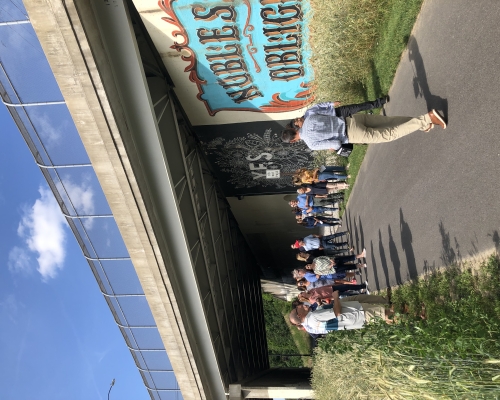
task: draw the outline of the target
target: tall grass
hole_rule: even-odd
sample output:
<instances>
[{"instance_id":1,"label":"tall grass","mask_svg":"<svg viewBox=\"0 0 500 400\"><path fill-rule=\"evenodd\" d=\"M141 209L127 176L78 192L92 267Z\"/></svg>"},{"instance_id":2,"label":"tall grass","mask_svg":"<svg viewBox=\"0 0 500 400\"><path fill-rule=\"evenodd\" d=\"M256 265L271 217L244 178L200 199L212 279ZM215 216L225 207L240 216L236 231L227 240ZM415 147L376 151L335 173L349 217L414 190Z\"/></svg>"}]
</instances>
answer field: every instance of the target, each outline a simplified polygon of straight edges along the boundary
<instances>
[{"instance_id":1,"label":"tall grass","mask_svg":"<svg viewBox=\"0 0 500 400\"><path fill-rule=\"evenodd\" d=\"M326 101L339 100L347 104L359 101L364 91L362 85L366 78L370 75L374 49L379 33L379 23L383 20L389 0L311 0L311 7L314 11L309 25L310 33L309 41L313 56L310 61L315 72L316 101Z\"/></svg>"},{"instance_id":2,"label":"tall grass","mask_svg":"<svg viewBox=\"0 0 500 400\"><path fill-rule=\"evenodd\" d=\"M500 399L500 262L496 256L492 256L488 261L482 264L477 273L453 267L443 272L436 272L424 279L407 284L394 291L393 297L395 308L401 310L405 304L411 312L396 325L377 324L369 326L362 330L332 333L320 342L314 362L312 382L317 399L345 398L352 399ZM427 316L425 321L418 318L424 304Z\"/></svg>"},{"instance_id":3,"label":"tall grass","mask_svg":"<svg viewBox=\"0 0 500 400\"><path fill-rule=\"evenodd\" d=\"M310 32L309 44L313 55L310 60L315 73L314 92L316 102L331 101L338 100L345 104L356 103L386 95L389 91L402 53L405 49L423 0L310 0L312 12L309 28ZM315 165L344 165L350 162L351 188L354 183L368 146L356 146L348 160L326 151L315 151ZM350 194L350 188L345 195L345 201L341 206L341 216Z\"/></svg>"},{"instance_id":4,"label":"tall grass","mask_svg":"<svg viewBox=\"0 0 500 400\"><path fill-rule=\"evenodd\" d=\"M339 100L346 104L353 103L387 94L391 84L402 53L405 48L423 0L310 0L312 12L309 28L309 43L313 55L310 60L315 73L315 94L317 102Z\"/></svg>"}]
</instances>

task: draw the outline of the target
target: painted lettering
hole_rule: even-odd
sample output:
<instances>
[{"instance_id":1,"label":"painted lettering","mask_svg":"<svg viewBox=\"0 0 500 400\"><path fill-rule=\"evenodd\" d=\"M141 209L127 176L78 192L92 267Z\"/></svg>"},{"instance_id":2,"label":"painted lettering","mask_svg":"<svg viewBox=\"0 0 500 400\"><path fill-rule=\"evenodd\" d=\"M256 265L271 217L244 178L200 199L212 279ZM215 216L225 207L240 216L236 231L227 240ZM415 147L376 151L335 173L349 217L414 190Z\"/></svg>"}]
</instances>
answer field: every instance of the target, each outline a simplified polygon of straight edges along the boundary
<instances>
[{"instance_id":1,"label":"painted lettering","mask_svg":"<svg viewBox=\"0 0 500 400\"><path fill-rule=\"evenodd\" d=\"M209 62L214 61L234 59L241 59L242 55L241 45L235 44L237 45L226 45L222 48L221 46L208 46L206 50L219 52L223 49L229 52L211 54L206 54L206 57Z\"/></svg>"},{"instance_id":2,"label":"painted lettering","mask_svg":"<svg viewBox=\"0 0 500 400\"><path fill-rule=\"evenodd\" d=\"M283 68L272 70L269 73L271 77L272 80L277 80L288 81L296 79L304 75L304 71L302 66L297 68Z\"/></svg>"},{"instance_id":3,"label":"painted lettering","mask_svg":"<svg viewBox=\"0 0 500 400\"><path fill-rule=\"evenodd\" d=\"M251 100L258 97L264 97L262 93L259 91L257 87L254 86L250 86L252 87L242 89L242 90L236 92L232 92L228 93L228 94L233 101L239 104L240 103L244 101Z\"/></svg>"},{"instance_id":4,"label":"painted lettering","mask_svg":"<svg viewBox=\"0 0 500 400\"><path fill-rule=\"evenodd\" d=\"M297 64L301 64L301 58L298 52L284 52L280 54L270 54L266 55L265 59L266 63L270 68L277 67L281 67L289 65Z\"/></svg>"},{"instance_id":5,"label":"painted lettering","mask_svg":"<svg viewBox=\"0 0 500 400\"><path fill-rule=\"evenodd\" d=\"M283 26L296 24L302 20L302 11L300 5L284 6L280 4L277 10L271 7L266 7L261 10L261 16L264 24L267 25L271 24ZM291 14L293 15L286 15Z\"/></svg>"},{"instance_id":6,"label":"painted lettering","mask_svg":"<svg viewBox=\"0 0 500 400\"><path fill-rule=\"evenodd\" d=\"M212 21L219 17L224 21L231 22L235 22L236 18L236 14L235 10L233 6L218 6L210 8L207 13L207 8L202 6L194 6L191 11L196 20Z\"/></svg>"},{"instance_id":7,"label":"painted lettering","mask_svg":"<svg viewBox=\"0 0 500 400\"><path fill-rule=\"evenodd\" d=\"M290 25L290 26L265 28L263 28L264 35L268 37L271 42L271 38L277 36L285 34L294 33L300 33L300 26L298 25Z\"/></svg>"},{"instance_id":8,"label":"painted lettering","mask_svg":"<svg viewBox=\"0 0 500 400\"><path fill-rule=\"evenodd\" d=\"M210 68L214 73L214 74L218 76L224 74L230 74L237 73L246 72L246 66L243 60L230 60L223 63L216 63L210 64Z\"/></svg>"},{"instance_id":9,"label":"painted lettering","mask_svg":"<svg viewBox=\"0 0 500 400\"><path fill-rule=\"evenodd\" d=\"M300 49L301 43L301 39L302 38L297 35L291 34L284 37L288 40L285 42L281 41L280 44L264 46L264 50L266 53L277 52L292 51ZM292 40L294 41L289 42L287 41Z\"/></svg>"},{"instance_id":10,"label":"painted lettering","mask_svg":"<svg viewBox=\"0 0 500 400\"><path fill-rule=\"evenodd\" d=\"M229 89L233 87L234 86L241 87L241 88L251 83L252 81L251 77L248 74L244 73L246 74L238 75L231 75L226 78L222 79L218 79L218 83L225 89Z\"/></svg>"},{"instance_id":11,"label":"painted lettering","mask_svg":"<svg viewBox=\"0 0 500 400\"><path fill-rule=\"evenodd\" d=\"M201 28L197 29L197 34L201 43L203 44L207 43L229 41L240 41L239 31L236 26L224 26L220 29L216 28L212 29Z\"/></svg>"}]
</instances>

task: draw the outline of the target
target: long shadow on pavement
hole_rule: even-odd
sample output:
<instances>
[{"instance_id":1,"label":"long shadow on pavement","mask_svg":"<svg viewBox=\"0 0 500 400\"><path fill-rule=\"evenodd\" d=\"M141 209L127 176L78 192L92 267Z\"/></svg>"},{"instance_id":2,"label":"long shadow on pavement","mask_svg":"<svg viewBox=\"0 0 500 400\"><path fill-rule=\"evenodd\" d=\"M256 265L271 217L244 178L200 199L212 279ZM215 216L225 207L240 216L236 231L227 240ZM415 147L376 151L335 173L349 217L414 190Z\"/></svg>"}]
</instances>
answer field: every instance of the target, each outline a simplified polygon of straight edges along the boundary
<instances>
[{"instance_id":1,"label":"long shadow on pavement","mask_svg":"<svg viewBox=\"0 0 500 400\"><path fill-rule=\"evenodd\" d=\"M355 249L359 249L360 242L360 238L358 228L356 221L356 218L352 219L350 213L346 212L344 215L344 219L347 229L350 233L351 237L351 245L355 247Z\"/></svg>"},{"instance_id":2,"label":"long shadow on pavement","mask_svg":"<svg viewBox=\"0 0 500 400\"><path fill-rule=\"evenodd\" d=\"M500 251L500 238L499 234L497 230L496 230L490 235L492 238L492 240L495 246L497 253L499 253Z\"/></svg>"},{"instance_id":3,"label":"long shadow on pavement","mask_svg":"<svg viewBox=\"0 0 500 400\"><path fill-rule=\"evenodd\" d=\"M367 268L369 268L368 271L373 272L373 274L375 282L376 289L380 290L381 289L378 276L377 267L375 258L374 253L374 248L373 243L374 242L370 241L370 245L371 265Z\"/></svg>"},{"instance_id":4,"label":"long shadow on pavement","mask_svg":"<svg viewBox=\"0 0 500 400\"><path fill-rule=\"evenodd\" d=\"M456 250L453 246L451 240L450 233L446 231L443 221L439 222L439 230L441 237L442 241L441 260L443 265L447 266L452 265L456 263L461 263L461 257L458 244L456 237L454 239Z\"/></svg>"},{"instance_id":5,"label":"long shadow on pavement","mask_svg":"<svg viewBox=\"0 0 500 400\"><path fill-rule=\"evenodd\" d=\"M447 99L432 94L429 87L428 81L423 59L416 39L414 36L410 36L408 44L408 55L414 72L413 84L415 97L422 97L425 99L428 111L435 109L442 111L446 117L448 114L448 103Z\"/></svg>"},{"instance_id":6,"label":"long shadow on pavement","mask_svg":"<svg viewBox=\"0 0 500 400\"><path fill-rule=\"evenodd\" d=\"M406 257L408 272L408 279L410 280L414 279L418 277L418 273L412 241L412 234L408 224L405 220L403 213L400 207L400 230L402 247Z\"/></svg>"},{"instance_id":7,"label":"long shadow on pavement","mask_svg":"<svg viewBox=\"0 0 500 400\"><path fill-rule=\"evenodd\" d=\"M386 257L385 252L384 245L382 239L382 234L379 228L379 249L381 264L381 266L384 272L386 283L386 287L390 287L390 282L388 266Z\"/></svg>"},{"instance_id":8,"label":"long shadow on pavement","mask_svg":"<svg viewBox=\"0 0 500 400\"><path fill-rule=\"evenodd\" d=\"M399 285L403 283L401 276L401 263L396 245L396 244L392 235L392 231L390 225L388 226L389 242L389 251L390 257L394 270L396 282Z\"/></svg>"}]
</instances>

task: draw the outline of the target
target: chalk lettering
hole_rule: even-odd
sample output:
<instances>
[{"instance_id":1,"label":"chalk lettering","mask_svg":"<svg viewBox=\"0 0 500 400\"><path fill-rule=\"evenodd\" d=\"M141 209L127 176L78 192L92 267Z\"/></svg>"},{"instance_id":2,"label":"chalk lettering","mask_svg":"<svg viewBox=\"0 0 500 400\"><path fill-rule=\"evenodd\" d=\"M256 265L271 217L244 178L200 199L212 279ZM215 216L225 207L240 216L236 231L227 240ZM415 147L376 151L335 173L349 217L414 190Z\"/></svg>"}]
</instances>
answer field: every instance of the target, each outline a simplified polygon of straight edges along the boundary
<instances>
[{"instance_id":1,"label":"chalk lettering","mask_svg":"<svg viewBox=\"0 0 500 400\"><path fill-rule=\"evenodd\" d=\"M259 160L263 157L268 161L272 159L273 155L270 153L260 153L259 155L254 157L250 155L249 154L246 158L246 160L251 161L255 161Z\"/></svg>"},{"instance_id":2,"label":"chalk lettering","mask_svg":"<svg viewBox=\"0 0 500 400\"><path fill-rule=\"evenodd\" d=\"M251 163L249 163L249 169L253 171L254 170L258 170L267 169L267 166L264 164L257 164L257 167L255 164Z\"/></svg>"},{"instance_id":3,"label":"chalk lettering","mask_svg":"<svg viewBox=\"0 0 500 400\"><path fill-rule=\"evenodd\" d=\"M254 180L259 178L266 177L266 174L265 173L263 174L258 173L254 171L252 171L253 178Z\"/></svg>"}]
</instances>

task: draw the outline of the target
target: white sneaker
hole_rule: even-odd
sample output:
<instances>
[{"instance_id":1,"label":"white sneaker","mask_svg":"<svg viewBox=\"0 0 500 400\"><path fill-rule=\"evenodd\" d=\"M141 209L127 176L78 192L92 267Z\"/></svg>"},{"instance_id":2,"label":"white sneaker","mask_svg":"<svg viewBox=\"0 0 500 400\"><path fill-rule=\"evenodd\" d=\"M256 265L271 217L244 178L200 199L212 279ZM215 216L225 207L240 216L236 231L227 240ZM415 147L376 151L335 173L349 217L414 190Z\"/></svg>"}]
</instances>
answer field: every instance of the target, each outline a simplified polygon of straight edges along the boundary
<instances>
[{"instance_id":1,"label":"white sneaker","mask_svg":"<svg viewBox=\"0 0 500 400\"><path fill-rule=\"evenodd\" d=\"M366 279L364 283L366 287L365 290L365 294L369 295L371 294L368 288L368 282Z\"/></svg>"}]
</instances>

